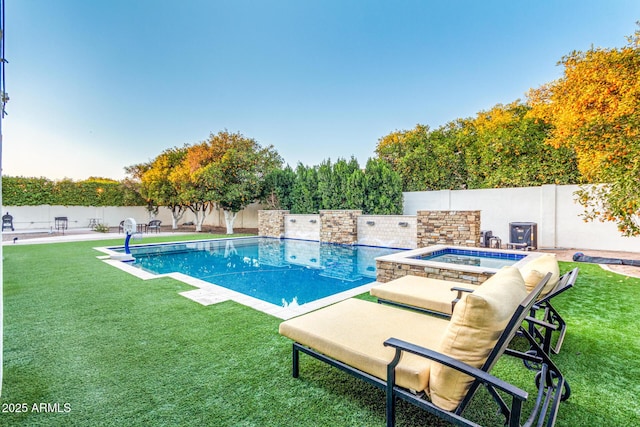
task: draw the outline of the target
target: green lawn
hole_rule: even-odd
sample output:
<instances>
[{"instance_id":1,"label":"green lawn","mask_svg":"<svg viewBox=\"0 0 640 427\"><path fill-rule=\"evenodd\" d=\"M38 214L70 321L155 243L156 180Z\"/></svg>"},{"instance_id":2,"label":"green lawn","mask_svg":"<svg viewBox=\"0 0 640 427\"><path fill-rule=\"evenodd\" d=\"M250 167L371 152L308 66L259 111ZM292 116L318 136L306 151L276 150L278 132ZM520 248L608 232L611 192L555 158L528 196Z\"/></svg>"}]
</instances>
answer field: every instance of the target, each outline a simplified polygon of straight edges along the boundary
<instances>
[{"instance_id":1,"label":"green lawn","mask_svg":"<svg viewBox=\"0 0 640 427\"><path fill-rule=\"evenodd\" d=\"M122 243L111 241L5 246L4 251L4 379L0 425L49 426L153 425L198 426L384 426L384 392L303 355L300 379L290 377L291 341L278 335L279 319L232 302L205 307L177 294L189 286L168 278L143 281L98 260L94 247ZM640 341L634 327L640 323L640 280L609 273L596 266L582 264L576 287L557 298L556 306L570 325L561 354L553 357L571 384L572 397L561 406L557 426L607 426L640 425L640 363ZM503 357L493 373L532 392L532 374L517 360ZM400 404L397 425L447 425L410 405ZM495 422L487 395L481 394L467 414L482 423ZM9 413L24 404L29 408L26 413ZM562 263L563 272L578 264ZM160 239L145 237L145 243Z\"/></svg>"}]
</instances>

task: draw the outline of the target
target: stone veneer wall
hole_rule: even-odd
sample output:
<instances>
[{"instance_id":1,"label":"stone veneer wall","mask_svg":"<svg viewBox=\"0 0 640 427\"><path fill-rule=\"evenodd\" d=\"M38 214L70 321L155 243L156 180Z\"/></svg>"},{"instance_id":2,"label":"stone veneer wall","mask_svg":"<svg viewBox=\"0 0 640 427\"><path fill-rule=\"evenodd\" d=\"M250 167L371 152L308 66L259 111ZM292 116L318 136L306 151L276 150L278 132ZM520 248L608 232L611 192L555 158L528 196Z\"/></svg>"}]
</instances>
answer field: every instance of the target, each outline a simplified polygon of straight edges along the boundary
<instances>
[{"instance_id":1,"label":"stone veneer wall","mask_svg":"<svg viewBox=\"0 0 640 427\"><path fill-rule=\"evenodd\" d=\"M457 282L479 285L493 275L493 273L474 273L414 265L409 264L376 260L376 269L377 273L376 280L381 283L385 283L398 278L408 275L424 277Z\"/></svg>"},{"instance_id":2,"label":"stone veneer wall","mask_svg":"<svg viewBox=\"0 0 640 427\"><path fill-rule=\"evenodd\" d=\"M320 241L323 242L341 244L356 244L358 239L357 230L357 218L362 214L362 210L320 210Z\"/></svg>"},{"instance_id":3,"label":"stone veneer wall","mask_svg":"<svg viewBox=\"0 0 640 427\"><path fill-rule=\"evenodd\" d=\"M458 246L479 247L480 243L480 211L417 211L417 247L426 247L432 245L441 244Z\"/></svg>"},{"instance_id":4,"label":"stone veneer wall","mask_svg":"<svg viewBox=\"0 0 640 427\"><path fill-rule=\"evenodd\" d=\"M440 244L477 247L480 245L480 211L419 211L417 216L374 216L362 215L360 210L322 210L319 215L289 215L289 210L261 210L258 214L259 235L278 238L283 237L313 240L330 243L414 248ZM366 224L373 221L373 225Z\"/></svg>"},{"instance_id":5,"label":"stone veneer wall","mask_svg":"<svg viewBox=\"0 0 640 427\"><path fill-rule=\"evenodd\" d=\"M281 238L285 233L285 215L289 214L289 210L260 210L258 213L258 230L259 236Z\"/></svg>"}]
</instances>

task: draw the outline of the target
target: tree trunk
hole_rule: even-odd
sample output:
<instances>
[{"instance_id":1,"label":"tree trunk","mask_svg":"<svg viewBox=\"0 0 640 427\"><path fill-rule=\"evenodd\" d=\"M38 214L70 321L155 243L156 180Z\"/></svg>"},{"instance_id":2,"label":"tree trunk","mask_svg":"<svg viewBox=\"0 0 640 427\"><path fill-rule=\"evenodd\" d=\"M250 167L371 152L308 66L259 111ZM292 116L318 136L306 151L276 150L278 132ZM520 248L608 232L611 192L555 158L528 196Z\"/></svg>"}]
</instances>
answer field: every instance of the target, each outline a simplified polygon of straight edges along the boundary
<instances>
[{"instance_id":1,"label":"tree trunk","mask_svg":"<svg viewBox=\"0 0 640 427\"><path fill-rule=\"evenodd\" d=\"M237 212L227 211L228 210L223 210L225 219L226 227L226 234L233 234L233 224L237 216Z\"/></svg>"},{"instance_id":2,"label":"tree trunk","mask_svg":"<svg viewBox=\"0 0 640 427\"><path fill-rule=\"evenodd\" d=\"M174 207L172 210L172 229L175 230L178 228L178 223L183 216L186 210L180 207Z\"/></svg>"},{"instance_id":3,"label":"tree trunk","mask_svg":"<svg viewBox=\"0 0 640 427\"><path fill-rule=\"evenodd\" d=\"M195 231L197 232L201 232L202 230L202 226L204 222L206 215L206 210L203 209L202 211L198 211L195 213L196 219L195 224L196 228Z\"/></svg>"},{"instance_id":4,"label":"tree trunk","mask_svg":"<svg viewBox=\"0 0 640 427\"><path fill-rule=\"evenodd\" d=\"M204 222L206 216L208 205L199 203L194 206L190 206L189 208L193 213L195 217L195 232L202 232L202 226Z\"/></svg>"}]
</instances>

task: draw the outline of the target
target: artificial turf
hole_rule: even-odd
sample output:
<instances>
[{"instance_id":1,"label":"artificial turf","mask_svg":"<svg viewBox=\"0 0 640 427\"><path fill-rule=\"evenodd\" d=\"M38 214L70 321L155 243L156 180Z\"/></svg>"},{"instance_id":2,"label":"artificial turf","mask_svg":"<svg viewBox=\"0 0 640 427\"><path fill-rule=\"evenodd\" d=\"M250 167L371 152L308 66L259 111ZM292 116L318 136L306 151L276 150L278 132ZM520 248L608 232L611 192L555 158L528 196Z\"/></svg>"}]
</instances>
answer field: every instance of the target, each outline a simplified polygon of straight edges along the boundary
<instances>
[{"instance_id":1,"label":"artificial turf","mask_svg":"<svg viewBox=\"0 0 640 427\"><path fill-rule=\"evenodd\" d=\"M4 251L4 380L1 399L0 425L86 426L159 425L184 426L384 426L384 392L303 355L300 379L291 378L291 342L277 333L280 320L230 301L205 307L177 294L191 287L168 277L144 281L100 261L94 248L122 242L108 241L5 246ZM561 263L563 272L576 266L582 268L575 287L555 299L554 304L570 326L561 353L552 357L571 384L572 397L562 404L556 426L596 425L603 426L640 425L640 366L637 362L640 346L634 326L640 322L640 280L614 274L594 265ZM533 393L532 375L519 360L503 357L492 373ZM399 404L397 425L448 425L410 405ZM500 423L488 397L480 393L466 415L482 424ZM145 238L146 243L160 238Z\"/></svg>"}]
</instances>

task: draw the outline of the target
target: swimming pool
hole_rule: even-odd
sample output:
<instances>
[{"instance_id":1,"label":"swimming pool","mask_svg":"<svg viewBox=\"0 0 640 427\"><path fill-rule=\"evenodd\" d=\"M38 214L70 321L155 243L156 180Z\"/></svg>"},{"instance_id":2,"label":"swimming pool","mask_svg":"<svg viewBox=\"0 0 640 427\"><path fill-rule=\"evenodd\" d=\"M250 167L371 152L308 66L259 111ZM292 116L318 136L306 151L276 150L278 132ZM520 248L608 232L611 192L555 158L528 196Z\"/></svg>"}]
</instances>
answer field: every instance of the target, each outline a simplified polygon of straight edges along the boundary
<instances>
[{"instance_id":1,"label":"swimming pool","mask_svg":"<svg viewBox=\"0 0 640 427\"><path fill-rule=\"evenodd\" d=\"M396 253L402 249L326 244L310 241L257 237L247 238L220 239L151 245L138 245L129 247L135 262L117 262L156 276L177 274L239 293L279 307L295 307L307 304L370 284L376 280L376 257ZM124 253L123 247L110 247L111 252Z\"/></svg>"}]
</instances>

